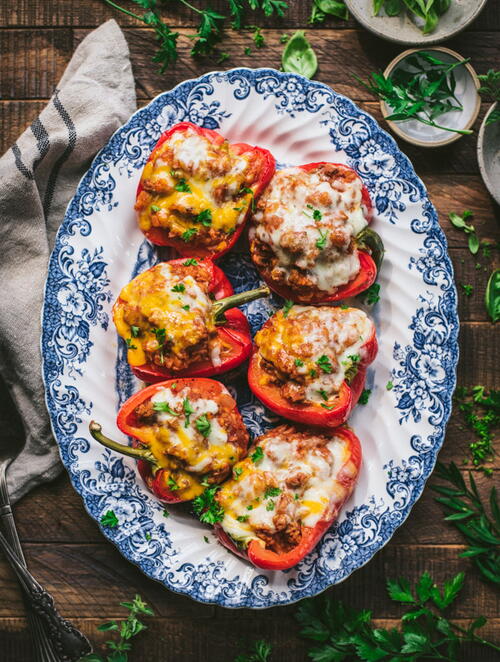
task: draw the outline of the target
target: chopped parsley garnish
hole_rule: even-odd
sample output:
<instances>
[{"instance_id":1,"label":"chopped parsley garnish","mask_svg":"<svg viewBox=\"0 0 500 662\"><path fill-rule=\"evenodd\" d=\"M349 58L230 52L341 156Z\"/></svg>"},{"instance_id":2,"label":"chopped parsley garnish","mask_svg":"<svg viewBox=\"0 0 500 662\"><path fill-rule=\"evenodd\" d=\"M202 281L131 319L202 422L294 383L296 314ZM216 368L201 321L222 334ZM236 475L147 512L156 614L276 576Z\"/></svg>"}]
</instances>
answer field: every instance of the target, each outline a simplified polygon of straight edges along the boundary
<instances>
[{"instance_id":1,"label":"chopped parsley garnish","mask_svg":"<svg viewBox=\"0 0 500 662\"><path fill-rule=\"evenodd\" d=\"M247 508L248 511L253 510L253 505L248 505Z\"/></svg>"},{"instance_id":2,"label":"chopped parsley garnish","mask_svg":"<svg viewBox=\"0 0 500 662\"><path fill-rule=\"evenodd\" d=\"M152 540L151 539L151 534L148 532L146 532L145 535L145 539L148 541Z\"/></svg>"},{"instance_id":3,"label":"chopped parsley garnish","mask_svg":"<svg viewBox=\"0 0 500 662\"><path fill-rule=\"evenodd\" d=\"M322 212L319 209L315 208L311 204L307 204L307 206L311 211L312 209L312 215L313 219L317 222L321 220L323 215L322 216Z\"/></svg>"},{"instance_id":4,"label":"chopped parsley garnish","mask_svg":"<svg viewBox=\"0 0 500 662\"><path fill-rule=\"evenodd\" d=\"M359 403L365 406L368 402L369 398L371 394L371 389L364 389L359 399Z\"/></svg>"},{"instance_id":5,"label":"chopped parsley garnish","mask_svg":"<svg viewBox=\"0 0 500 662\"><path fill-rule=\"evenodd\" d=\"M169 488L171 491L175 491L179 489L179 486L175 480L170 474L167 481L167 484Z\"/></svg>"},{"instance_id":6,"label":"chopped parsley garnish","mask_svg":"<svg viewBox=\"0 0 500 662\"><path fill-rule=\"evenodd\" d=\"M241 475L243 471L244 470L240 467L234 467L233 470L234 479L237 480L238 480Z\"/></svg>"},{"instance_id":7,"label":"chopped parsley garnish","mask_svg":"<svg viewBox=\"0 0 500 662\"><path fill-rule=\"evenodd\" d=\"M333 367L328 356L324 355L322 355L315 362L318 367L324 372L328 374L332 373L333 371Z\"/></svg>"},{"instance_id":8,"label":"chopped parsley garnish","mask_svg":"<svg viewBox=\"0 0 500 662\"><path fill-rule=\"evenodd\" d=\"M201 485L205 487L209 487L210 485L208 478L208 476L204 476L202 480L200 482Z\"/></svg>"},{"instance_id":9,"label":"chopped parsley garnish","mask_svg":"<svg viewBox=\"0 0 500 662\"><path fill-rule=\"evenodd\" d=\"M324 403L321 403L321 406L326 409L330 410L334 408L334 406L332 405L328 405Z\"/></svg>"},{"instance_id":10,"label":"chopped parsley garnish","mask_svg":"<svg viewBox=\"0 0 500 662\"><path fill-rule=\"evenodd\" d=\"M200 520L202 522L209 524L214 524L221 521L224 517L224 510L215 498L217 491L221 488L217 485L204 489L204 492L193 500L193 510Z\"/></svg>"},{"instance_id":11,"label":"chopped parsley garnish","mask_svg":"<svg viewBox=\"0 0 500 662\"><path fill-rule=\"evenodd\" d=\"M199 223L207 227L210 227L212 223L212 213L210 209L206 209L197 214L197 215L194 220Z\"/></svg>"},{"instance_id":12,"label":"chopped parsley garnish","mask_svg":"<svg viewBox=\"0 0 500 662\"><path fill-rule=\"evenodd\" d=\"M179 414L172 410L170 406L167 402L155 402L154 401L153 406L154 411L162 412L167 413L173 416L179 416Z\"/></svg>"},{"instance_id":13,"label":"chopped parsley garnish","mask_svg":"<svg viewBox=\"0 0 500 662\"><path fill-rule=\"evenodd\" d=\"M164 509L163 512L163 517L168 518L170 515L169 511L166 509Z\"/></svg>"},{"instance_id":14,"label":"chopped parsley garnish","mask_svg":"<svg viewBox=\"0 0 500 662\"><path fill-rule=\"evenodd\" d=\"M296 358L294 362L295 366L300 367L304 365L304 362L300 359Z\"/></svg>"},{"instance_id":15,"label":"chopped parsley garnish","mask_svg":"<svg viewBox=\"0 0 500 662\"><path fill-rule=\"evenodd\" d=\"M209 436L211 429L211 424L206 414L202 414L195 422L195 426L199 433L205 438Z\"/></svg>"},{"instance_id":16,"label":"chopped parsley garnish","mask_svg":"<svg viewBox=\"0 0 500 662\"><path fill-rule=\"evenodd\" d=\"M252 196L251 199L251 205L252 211L255 211L255 203L254 192L251 188L245 187L244 187L240 189L239 194L248 194Z\"/></svg>"},{"instance_id":17,"label":"chopped parsley garnish","mask_svg":"<svg viewBox=\"0 0 500 662\"><path fill-rule=\"evenodd\" d=\"M245 522L248 521L249 517L249 515L239 515L241 516L237 516L237 521L241 522Z\"/></svg>"},{"instance_id":18,"label":"chopped parsley garnish","mask_svg":"<svg viewBox=\"0 0 500 662\"><path fill-rule=\"evenodd\" d=\"M284 44L288 42L290 38L288 34L285 33L281 35L280 39L280 43Z\"/></svg>"},{"instance_id":19,"label":"chopped parsley garnish","mask_svg":"<svg viewBox=\"0 0 500 662\"><path fill-rule=\"evenodd\" d=\"M188 258L184 263L183 261L183 266L196 266L198 265L198 261L194 258Z\"/></svg>"},{"instance_id":20,"label":"chopped parsley garnish","mask_svg":"<svg viewBox=\"0 0 500 662\"><path fill-rule=\"evenodd\" d=\"M286 318L287 318L290 311L294 304L295 303L291 300L286 300L283 307L283 317Z\"/></svg>"},{"instance_id":21,"label":"chopped parsley garnish","mask_svg":"<svg viewBox=\"0 0 500 662\"><path fill-rule=\"evenodd\" d=\"M328 395L324 389L320 389L318 392L321 396L323 400L327 401L328 399Z\"/></svg>"},{"instance_id":22,"label":"chopped parsley garnish","mask_svg":"<svg viewBox=\"0 0 500 662\"><path fill-rule=\"evenodd\" d=\"M178 283L172 287L171 290L172 292L176 292L181 293L185 292L185 284L183 283Z\"/></svg>"},{"instance_id":23,"label":"chopped parsley garnish","mask_svg":"<svg viewBox=\"0 0 500 662\"><path fill-rule=\"evenodd\" d=\"M137 349L137 345L136 347L132 342L132 338L127 338L126 340L126 344L128 349Z\"/></svg>"},{"instance_id":24,"label":"chopped parsley garnish","mask_svg":"<svg viewBox=\"0 0 500 662\"><path fill-rule=\"evenodd\" d=\"M185 178L180 178L178 183L174 187L176 191L183 192L191 192L191 190Z\"/></svg>"},{"instance_id":25,"label":"chopped parsley garnish","mask_svg":"<svg viewBox=\"0 0 500 662\"><path fill-rule=\"evenodd\" d=\"M182 308L183 310L188 311L190 310L190 306L187 304L185 305L183 305Z\"/></svg>"},{"instance_id":26,"label":"chopped parsley garnish","mask_svg":"<svg viewBox=\"0 0 500 662\"><path fill-rule=\"evenodd\" d=\"M388 391L392 390L394 386L392 381L390 380L389 380L386 385L386 390L388 390Z\"/></svg>"},{"instance_id":27,"label":"chopped parsley garnish","mask_svg":"<svg viewBox=\"0 0 500 662\"><path fill-rule=\"evenodd\" d=\"M153 328L152 331L154 334L156 338L158 344L160 348L165 344L166 340L166 330L163 328Z\"/></svg>"},{"instance_id":28,"label":"chopped parsley garnish","mask_svg":"<svg viewBox=\"0 0 500 662\"><path fill-rule=\"evenodd\" d=\"M348 359L349 359L354 363L355 363L359 362L361 358L359 354L355 354L353 355L348 355Z\"/></svg>"},{"instance_id":29,"label":"chopped parsley garnish","mask_svg":"<svg viewBox=\"0 0 500 662\"><path fill-rule=\"evenodd\" d=\"M256 463L260 461L264 458L264 453L262 447L258 446L257 446L255 450L250 457L253 463Z\"/></svg>"},{"instance_id":30,"label":"chopped parsley garnish","mask_svg":"<svg viewBox=\"0 0 500 662\"><path fill-rule=\"evenodd\" d=\"M280 495L282 490L278 487L267 487L264 493L264 498L274 497Z\"/></svg>"},{"instance_id":31,"label":"chopped parsley garnish","mask_svg":"<svg viewBox=\"0 0 500 662\"><path fill-rule=\"evenodd\" d=\"M361 300L370 305L377 303L380 299L379 292L380 294L380 287L381 287L379 283L374 283L366 290L358 295Z\"/></svg>"},{"instance_id":32,"label":"chopped parsley garnish","mask_svg":"<svg viewBox=\"0 0 500 662\"><path fill-rule=\"evenodd\" d=\"M186 397L183 401L183 409L186 420L185 425L186 429L189 425L191 415L194 411L191 406L189 399Z\"/></svg>"},{"instance_id":33,"label":"chopped parsley garnish","mask_svg":"<svg viewBox=\"0 0 500 662\"><path fill-rule=\"evenodd\" d=\"M295 493L294 496L294 500L296 500L296 501L300 499L298 498L300 498L298 493Z\"/></svg>"},{"instance_id":34,"label":"chopped parsley garnish","mask_svg":"<svg viewBox=\"0 0 500 662\"><path fill-rule=\"evenodd\" d=\"M205 543L209 543L210 542L207 536L205 535L203 536Z\"/></svg>"},{"instance_id":35,"label":"chopped parsley garnish","mask_svg":"<svg viewBox=\"0 0 500 662\"><path fill-rule=\"evenodd\" d=\"M472 285L468 284L463 284L461 283L460 285L462 288L466 296L469 297L472 295L474 289Z\"/></svg>"},{"instance_id":36,"label":"chopped parsley garnish","mask_svg":"<svg viewBox=\"0 0 500 662\"><path fill-rule=\"evenodd\" d=\"M131 328L131 333L132 337L136 338L138 337L140 332L140 328L137 326L132 325L130 328Z\"/></svg>"},{"instance_id":37,"label":"chopped parsley garnish","mask_svg":"<svg viewBox=\"0 0 500 662\"><path fill-rule=\"evenodd\" d=\"M114 528L119 524L118 519L115 514L113 510L109 510L101 517L100 522L102 525L110 528Z\"/></svg>"},{"instance_id":38,"label":"chopped parsley garnish","mask_svg":"<svg viewBox=\"0 0 500 662\"><path fill-rule=\"evenodd\" d=\"M271 500L267 503L266 507L266 511L273 511L275 508L275 502Z\"/></svg>"},{"instance_id":39,"label":"chopped parsley garnish","mask_svg":"<svg viewBox=\"0 0 500 662\"><path fill-rule=\"evenodd\" d=\"M346 304L341 304L340 308L343 310L346 310L350 307Z\"/></svg>"},{"instance_id":40,"label":"chopped parsley garnish","mask_svg":"<svg viewBox=\"0 0 500 662\"><path fill-rule=\"evenodd\" d=\"M187 230L181 234L181 239L186 242L189 242L198 231L197 228L193 227Z\"/></svg>"},{"instance_id":41,"label":"chopped parsley garnish","mask_svg":"<svg viewBox=\"0 0 500 662\"><path fill-rule=\"evenodd\" d=\"M311 369L309 372L309 376L313 378L316 378L317 376L317 371L315 369Z\"/></svg>"},{"instance_id":42,"label":"chopped parsley garnish","mask_svg":"<svg viewBox=\"0 0 500 662\"><path fill-rule=\"evenodd\" d=\"M328 237L328 230L323 233L320 229L319 231L320 237L316 242L316 247L320 250L324 250Z\"/></svg>"},{"instance_id":43,"label":"chopped parsley garnish","mask_svg":"<svg viewBox=\"0 0 500 662\"><path fill-rule=\"evenodd\" d=\"M264 46L265 42L264 36L262 35L260 27L255 26L254 30L254 34L253 36L254 42L257 48L261 48Z\"/></svg>"},{"instance_id":44,"label":"chopped parsley garnish","mask_svg":"<svg viewBox=\"0 0 500 662\"><path fill-rule=\"evenodd\" d=\"M150 207L151 211L156 212L160 211L161 208L159 206L155 205L151 205Z\"/></svg>"},{"instance_id":45,"label":"chopped parsley garnish","mask_svg":"<svg viewBox=\"0 0 500 662\"><path fill-rule=\"evenodd\" d=\"M252 49L249 47L245 47L244 51L245 55L249 56L250 55L252 54Z\"/></svg>"}]
</instances>

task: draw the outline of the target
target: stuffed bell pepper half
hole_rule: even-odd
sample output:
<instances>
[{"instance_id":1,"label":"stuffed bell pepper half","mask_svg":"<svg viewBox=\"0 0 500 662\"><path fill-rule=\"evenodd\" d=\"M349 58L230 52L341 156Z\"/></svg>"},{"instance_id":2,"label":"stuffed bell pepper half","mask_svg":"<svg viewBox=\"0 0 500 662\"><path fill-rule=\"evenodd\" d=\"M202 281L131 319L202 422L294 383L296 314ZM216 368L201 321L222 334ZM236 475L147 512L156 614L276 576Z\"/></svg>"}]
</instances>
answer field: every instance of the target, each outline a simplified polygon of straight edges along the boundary
<instances>
[{"instance_id":1,"label":"stuffed bell pepper half","mask_svg":"<svg viewBox=\"0 0 500 662\"><path fill-rule=\"evenodd\" d=\"M340 427L333 431L303 429L283 424L259 437L249 451L248 456L233 467L232 477L220 487L209 488L210 502L204 494L193 502L201 511L201 520L213 523L221 543L256 566L268 570L285 570L296 565L311 552L336 519L342 506L353 491L360 469L362 453L359 440L348 427Z\"/></svg>"},{"instance_id":2,"label":"stuffed bell pepper half","mask_svg":"<svg viewBox=\"0 0 500 662\"><path fill-rule=\"evenodd\" d=\"M248 372L249 386L256 396L271 410L283 417L303 424L333 428L345 422L359 399L365 383L366 366L374 360L378 349L375 326L363 310L347 307L291 305L277 312L267 321L255 337L255 344Z\"/></svg>"},{"instance_id":3,"label":"stuffed bell pepper half","mask_svg":"<svg viewBox=\"0 0 500 662\"><path fill-rule=\"evenodd\" d=\"M104 446L139 460L139 473L153 493L163 502L174 503L191 500L203 493L207 486L221 483L230 473L232 468L246 453L248 442L248 434L233 398L222 384L214 380L202 378L183 378L152 385L141 390L126 401L120 409L117 418L117 426L126 435L133 438L133 446L127 446L112 440L105 436L99 423L92 421L89 427L92 436Z\"/></svg>"},{"instance_id":4,"label":"stuffed bell pepper half","mask_svg":"<svg viewBox=\"0 0 500 662\"><path fill-rule=\"evenodd\" d=\"M336 301L357 295L371 286L375 280L382 261L384 250L380 237L368 226L372 219L372 205L367 188L354 170L342 164L320 162L285 169L278 171L257 204L257 209L253 216L249 235L251 256L262 277L276 293L297 303L322 303Z\"/></svg>"},{"instance_id":5,"label":"stuffed bell pepper half","mask_svg":"<svg viewBox=\"0 0 500 662\"><path fill-rule=\"evenodd\" d=\"M236 242L257 199L274 174L276 161L269 151L243 143L232 144L213 130L202 128L188 122L183 122L175 125L163 133L153 150L144 168L137 191L136 208L140 229L152 243L174 247L181 255L217 258L229 250Z\"/></svg>"},{"instance_id":6,"label":"stuffed bell pepper half","mask_svg":"<svg viewBox=\"0 0 500 662\"><path fill-rule=\"evenodd\" d=\"M230 282L221 270L209 259L184 258L158 264L133 279L121 292L113 308L113 317L118 333L127 343L127 358L135 375L147 383L162 381L170 377L195 376L205 377L226 372L238 366L250 356L252 344L248 323L242 311L235 307L256 298L269 295L269 291L266 286L250 291L234 295Z\"/></svg>"}]
</instances>

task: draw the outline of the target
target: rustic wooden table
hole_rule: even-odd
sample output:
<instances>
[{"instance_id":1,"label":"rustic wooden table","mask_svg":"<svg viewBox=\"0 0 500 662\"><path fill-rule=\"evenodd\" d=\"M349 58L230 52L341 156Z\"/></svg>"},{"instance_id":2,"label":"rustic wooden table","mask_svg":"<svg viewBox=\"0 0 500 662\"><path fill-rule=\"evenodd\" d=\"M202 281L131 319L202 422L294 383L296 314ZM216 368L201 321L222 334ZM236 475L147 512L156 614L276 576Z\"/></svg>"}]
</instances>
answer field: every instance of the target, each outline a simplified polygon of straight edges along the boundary
<instances>
[{"instance_id":1,"label":"rustic wooden table","mask_svg":"<svg viewBox=\"0 0 500 662\"><path fill-rule=\"evenodd\" d=\"M100 622L123 615L118 603L139 593L156 611L149 623L150 630L138 640L131 660L232 661L244 643L267 638L274 646L273 662L298 662L306 659L306 644L296 637L295 606L254 612L206 606L169 592L142 574L105 541L64 474L56 481L33 491L16 506L15 513L30 570L54 596L61 611L97 643L108 638L95 630ZM2 153L37 115L50 96L76 45L91 29L113 16L123 25L130 47L140 105L185 79L219 67L212 58L197 63L188 55L190 44L186 34L196 19L188 12L171 13L169 22L181 32L179 63L160 76L150 59L155 44L151 31L105 6L100 0L19 0L15 3L0 0L0 140ZM461 324L458 384L468 386L479 384L499 388L498 357L500 353L500 333L488 321L482 298L488 273L476 268L462 233L452 228L446 218L450 211L472 210L480 239L498 240L499 213L480 179L476 158L475 135L440 150L428 151L401 144L427 186L448 239L457 283L473 284L474 292L470 298L458 291ZM440 581L461 570L467 570L466 587L450 614L461 622L483 613L490 620L483 633L500 643L500 601L498 592L483 582L467 560L458 558L464 541L447 523L428 488L392 541L365 567L328 593L354 606L371 609L377 624L395 625L401 610L386 598L384 578L402 575L416 579L426 568ZM247 57L243 49L253 45L251 33L229 33L222 49L232 56L221 66L280 67L280 35L304 27L318 55L319 69L316 78L351 98L380 120L379 106L352 77L382 68L403 49L374 37L351 20L347 23L330 21L316 28L307 25L311 2L293 1L285 18L264 20L266 47ZM3 662L29 662L31 658L23 605L17 584L4 559L0 557L0 657ZM490 0L482 14L468 30L446 44L470 58L478 73L499 65L500 23L500 0ZM453 414L440 460L462 463L472 436L462 428L460 414ZM23 434L4 388L0 400L0 427L2 436ZM477 477L483 495L496 478ZM481 650L481 662L492 662L496 654ZM214 8L222 8L226 3L213 0ZM487 104L482 104L477 130Z\"/></svg>"}]
</instances>

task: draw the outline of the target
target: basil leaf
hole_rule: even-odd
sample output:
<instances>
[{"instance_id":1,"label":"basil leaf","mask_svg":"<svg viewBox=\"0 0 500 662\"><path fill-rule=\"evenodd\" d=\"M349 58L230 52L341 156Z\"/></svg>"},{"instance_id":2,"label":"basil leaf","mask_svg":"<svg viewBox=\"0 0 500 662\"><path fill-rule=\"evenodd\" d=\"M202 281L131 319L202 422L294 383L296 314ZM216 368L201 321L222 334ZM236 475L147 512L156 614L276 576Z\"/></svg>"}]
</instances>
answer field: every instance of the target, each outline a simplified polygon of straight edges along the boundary
<instances>
[{"instance_id":1,"label":"basil leaf","mask_svg":"<svg viewBox=\"0 0 500 662\"><path fill-rule=\"evenodd\" d=\"M346 20L348 19L348 11L343 1L339 0L315 0L315 4L318 9L325 14L329 14L341 19Z\"/></svg>"},{"instance_id":2,"label":"basil leaf","mask_svg":"<svg viewBox=\"0 0 500 662\"><path fill-rule=\"evenodd\" d=\"M474 255L478 252L480 243L478 238L475 232L469 234L468 240L468 244L470 252Z\"/></svg>"},{"instance_id":3,"label":"basil leaf","mask_svg":"<svg viewBox=\"0 0 500 662\"><path fill-rule=\"evenodd\" d=\"M297 73L311 79L316 72L318 65L316 55L310 44L306 38L303 30L299 30L291 37L284 50L282 56L282 65L285 72Z\"/></svg>"},{"instance_id":4,"label":"basil leaf","mask_svg":"<svg viewBox=\"0 0 500 662\"><path fill-rule=\"evenodd\" d=\"M500 318L500 269L493 271L487 283L485 294L485 301L486 309L491 319L495 324Z\"/></svg>"},{"instance_id":5,"label":"basil leaf","mask_svg":"<svg viewBox=\"0 0 500 662\"><path fill-rule=\"evenodd\" d=\"M384 7L385 11L388 16L398 16L401 12L402 9L401 4L401 0L386 0Z\"/></svg>"}]
</instances>

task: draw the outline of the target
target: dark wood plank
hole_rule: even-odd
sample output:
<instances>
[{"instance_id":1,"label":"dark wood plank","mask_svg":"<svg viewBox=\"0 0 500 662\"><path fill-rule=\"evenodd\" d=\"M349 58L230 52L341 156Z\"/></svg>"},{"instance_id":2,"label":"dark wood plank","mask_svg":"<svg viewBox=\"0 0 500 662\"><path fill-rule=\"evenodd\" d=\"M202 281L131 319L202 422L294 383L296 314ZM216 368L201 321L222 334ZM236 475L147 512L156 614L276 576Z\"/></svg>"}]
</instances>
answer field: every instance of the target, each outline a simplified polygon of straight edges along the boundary
<instances>
[{"instance_id":1,"label":"dark wood plank","mask_svg":"<svg viewBox=\"0 0 500 662\"><path fill-rule=\"evenodd\" d=\"M311 643L299 638L297 625L291 613L282 619L276 612L271 616L267 610L263 614L247 618L245 613L227 611L223 619L218 617L197 621L172 619L155 617L147 619L148 631L134 639L130 662L150 661L155 662L177 659L210 662L230 662L254 642L263 639L272 645L272 662L289 662L293 660L305 661ZM32 662L25 619L13 617L0 619L0 631L4 632L2 654L2 662ZM124 611L106 613L105 618L76 618L72 621L92 642L97 651L109 638L109 633L97 631L97 627L104 619L125 617ZM465 649L468 660L477 659L483 662L495 662L497 654L493 650L478 646ZM493 642L498 641L500 619L493 618L477 633L484 638ZM373 625L379 628L393 628L400 624L399 619L388 619L374 618ZM470 622L466 619L457 619L455 623L466 628Z\"/></svg>"},{"instance_id":2,"label":"dark wood plank","mask_svg":"<svg viewBox=\"0 0 500 662\"><path fill-rule=\"evenodd\" d=\"M158 583L145 578L138 568L126 561L111 544L35 544L24 545L29 567L40 583L56 597L61 611L68 617L94 617L98 614L114 613L118 603L139 592L151 606L157 615L181 620L187 617L192 619L207 618L213 608L195 602L184 596L173 594ZM399 617L400 607L385 599L383 585L385 578L402 576L416 578L427 569L438 583L469 567L469 560L458 558L463 546L396 545L390 544L377 553L369 564L358 570L345 582L330 590L335 596L359 608L376 609L377 618ZM461 597L450 610L450 616L464 618L473 613L493 617L498 616L500 605L500 594L480 580L475 570L470 569ZM24 612L16 581L2 557L0 561L0 583L2 587L2 601L0 605L0 617L20 617ZM292 611L294 606L274 608L266 612L268 617ZM218 607L217 612L223 614L234 613ZM381 590L373 591L375 585Z\"/></svg>"},{"instance_id":3,"label":"dark wood plank","mask_svg":"<svg viewBox=\"0 0 500 662\"><path fill-rule=\"evenodd\" d=\"M137 25L136 20L109 7L101 0L88 0L83 4L77 0L66 0L60 3L48 2L41 0L34 2L27 0L20 0L13 5L5 3L0 6L0 25L12 27L33 26L41 27L64 26L94 27L111 17L116 18L122 25ZM286 28L299 28L318 29L326 26L337 30L356 27L357 23L351 18L348 22L328 18L324 24L317 26L309 24L311 2L302 0L289 0L289 8L282 20L274 16L266 18L260 13L248 12L246 22L275 27L279 24ZM162 16L169 25L186 27L197 24L198 18L195 13L183 7L178 3L162 6ZM469 26L467 31L490 30L500 30L500 18L498 8L498 0L490 0L478 18ZM225 15L229 16L227 0L211 0L210 6ZM133 2L123 0L120 5L136 13L142 11Z\"/></svg>"}]
</instances>

